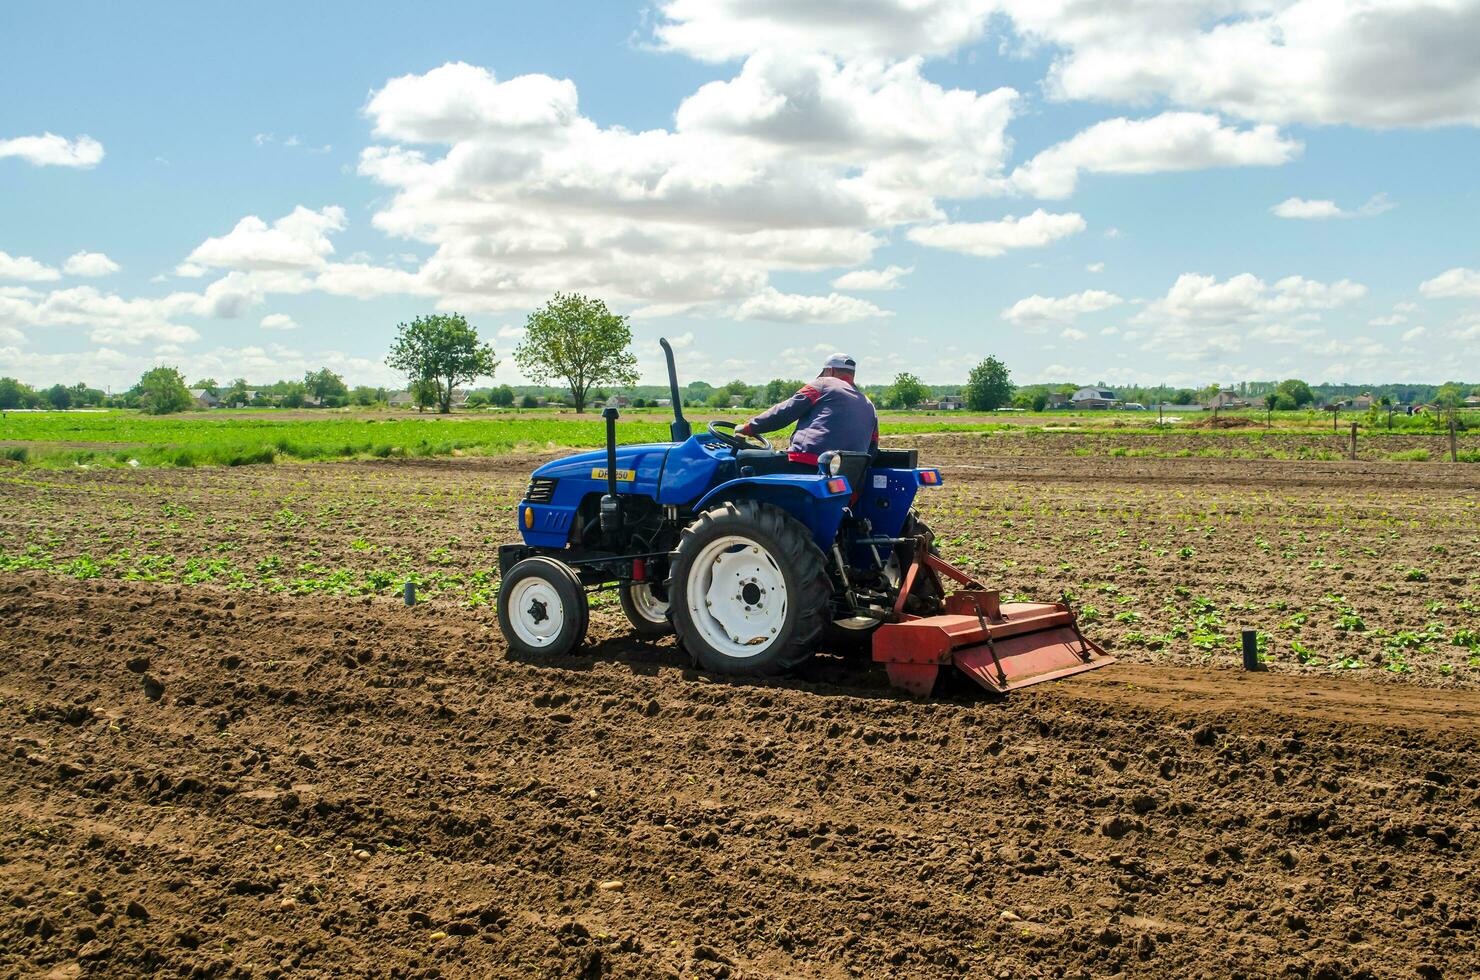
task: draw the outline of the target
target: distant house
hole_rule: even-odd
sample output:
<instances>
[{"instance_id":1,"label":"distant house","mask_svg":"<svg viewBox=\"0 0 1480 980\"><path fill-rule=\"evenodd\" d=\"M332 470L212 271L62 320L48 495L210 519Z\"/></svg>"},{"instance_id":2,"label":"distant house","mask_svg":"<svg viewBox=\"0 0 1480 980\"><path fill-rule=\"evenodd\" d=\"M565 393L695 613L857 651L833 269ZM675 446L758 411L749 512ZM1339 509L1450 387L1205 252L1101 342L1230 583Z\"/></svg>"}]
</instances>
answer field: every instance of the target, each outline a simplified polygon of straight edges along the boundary
<instances>
[{"instance_id":1,"label":"distant house","mask_svg":"<svg viewBox=\"0 0 1480 980\"><path fill-rule=\"evenodd\" d=\"M217 396L204 389L190 389L189 392L192 399L197 407L206 408L216 408L220 406L221 402Z\"/></svg>"},{"instance_id":2,"label":"distant house","mask_svg":"<svg viewBox=\"0 0 1480 980\"><path fill-rule=\"evenodd\" d=\"M1224 390L1218 392L1207 400L1207 409L1232 409L1248 407L1248 403L1231 390Z\"/></svg>"},{"instance_id":3,"label":"distant house","mask_svg":"<svg viewBox=\"0 0 1480 980\"><path fill-rule=\"evenodd\" d=\"M407 391L400 391L392 394L388 401L389 405L394 408L415 407L414 399L411 393Z\"/></svg>"},{"instance_id":4,"label":"distant house","mask_svg":"<svg viewBox=\"0 0 1480 980\"><path fill-rule=\"evenodd\" d=\"M1070 403L1070 396L1059 392L1048 393L1046 406L1051 409L1068 407Z\"/></svg>"},{"instance_id":5,"label":"distant house","mask_svg":"<svg viewBox=\"0 0 1480 980\"><path fill-rule=\"evenodd\" d=\"M1464 403L1467 407L1474 408L1480 407L1480 395L1469 395L1464 401Z\"/></svg>"},{"instance_id":6,"label":"distant house","mask_svg":"<svg viewBox=\"0 0 1480 980\"><path fill-rule=\"evenodd\" d=\"M1070 399L1071 404L1074 408L1083 409L1107 409L1118 405L1120 401L1116 393L1109 389L1096 387L1085 387L1074 392Z\"/></svg>"},{"instance_id":7,"label":"distant house","mask_svg":"<svg viewBox=\"0 0 1480 980\"><path fill-rule=\"evenodd\" d=\"M944 395L939 399L938 408L944 411L953 411L965 409L965 399L959 395Z\"/></svg>"},{"instance_id":8,"label":"distant house","mask_svg":"<svg viewBox=\"0 0 1480 980\"><path fill-rule=\"evenodd\" d=\"M1364 411L1368 410L1375 404L1376 400L1371 394L1364 394L1356 396L1350 400L1349 405L1353 410Z\"/></svg>"},{"instance_id":9,"label":"distant house","mask_svg":"<svg viewBox=\"0 0 1480 980\"><path fill-rule=\"evenodd\" d=\"M932 411L939 410L941 406L939 401L933 399L929 399L920 402L913 407L919 410Z\"/></svg>"},{"instance_id":10,"label":"distant house","mask_svg":"<svg viewBox=\"0 0 1480 980\"><path fill-rule=\"evenodd\" d=\"M631 403L631 399L627 396L623 395L613 395L605 401L605 407L624 408L629 407Z\"/></svg>"},{"instance_id":11,"label":"distant house","mask_svg":"<svg viewBox=\"0 0 1480 980\"><path fill-rule=\"evenodd\" d=\"M660 398L656 400L656 407L672 407L672 402L671 398Z\"/></svg>"}]
</instances>

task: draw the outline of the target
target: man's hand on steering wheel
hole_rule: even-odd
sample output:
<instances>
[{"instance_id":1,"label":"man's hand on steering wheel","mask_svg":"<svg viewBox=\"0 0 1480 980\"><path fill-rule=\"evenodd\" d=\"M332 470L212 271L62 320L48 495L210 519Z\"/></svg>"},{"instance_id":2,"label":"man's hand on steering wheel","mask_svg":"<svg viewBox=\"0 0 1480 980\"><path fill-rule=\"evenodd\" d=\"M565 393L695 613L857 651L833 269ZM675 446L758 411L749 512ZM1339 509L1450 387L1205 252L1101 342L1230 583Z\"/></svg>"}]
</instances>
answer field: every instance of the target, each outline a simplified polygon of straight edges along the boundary
<instances>
[{"instance_id":1,"label":"man's hand on steering wheel","mask_svg":"<svg viewBox=\"0 0 1480 980\"><path fill-rule=\"evenodd\" d=\"M738 426L731 422L719 420L709 422L708 429L709 434L727 446L737 451L744 449L758 449L773 450L772 445L762 436L751 431L748 423Z\"/></svg>"}]
</instances>

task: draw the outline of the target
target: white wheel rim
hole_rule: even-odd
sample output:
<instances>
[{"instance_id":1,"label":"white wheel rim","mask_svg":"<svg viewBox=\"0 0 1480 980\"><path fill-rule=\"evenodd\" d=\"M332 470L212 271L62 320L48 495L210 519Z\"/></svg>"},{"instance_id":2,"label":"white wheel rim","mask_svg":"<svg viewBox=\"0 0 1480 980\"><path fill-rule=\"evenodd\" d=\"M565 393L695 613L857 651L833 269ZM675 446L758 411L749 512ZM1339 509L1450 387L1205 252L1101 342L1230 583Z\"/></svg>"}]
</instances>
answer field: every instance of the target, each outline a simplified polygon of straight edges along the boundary
<instances>
[{"instance_id":1,"label":"white wheel rim","mask_svg":"<svg viewBox=\"0 0 1480 980\"><path fill-rule=\"evenodd\" d=\"M532 647L542 647L552 644L563 629L566 617L563 603L555 587L547 580L536 577L519 580L512 588L506 604L511 627L520 640Z\"/></svg>"},{"instance_id":2,"label":"white wheel rim","mask_svg":"<svg viewBox=\"0 0 1480 980\"><path fill-rule=\"evenodd\" d=\"M628 591L632 606L641 618L654 624L666 623L670 603L658 598L654 593L649 582L633 582Z\"/></svg>"},{"instance_id":3,"label":"white wheel rim","mask_svg":"<svg viewBox=\"0 0 1480 980\"><path fill-rule=\"evenodd\" d=\"M688 608L695 627L706 642L714 649L730 657L746 660L763 654L780 636L787 615L787 591L782 570L768 550L749 538L732 535L714 540L699 553L689 571L686 594Z\"/></svg>"}]
</instances>

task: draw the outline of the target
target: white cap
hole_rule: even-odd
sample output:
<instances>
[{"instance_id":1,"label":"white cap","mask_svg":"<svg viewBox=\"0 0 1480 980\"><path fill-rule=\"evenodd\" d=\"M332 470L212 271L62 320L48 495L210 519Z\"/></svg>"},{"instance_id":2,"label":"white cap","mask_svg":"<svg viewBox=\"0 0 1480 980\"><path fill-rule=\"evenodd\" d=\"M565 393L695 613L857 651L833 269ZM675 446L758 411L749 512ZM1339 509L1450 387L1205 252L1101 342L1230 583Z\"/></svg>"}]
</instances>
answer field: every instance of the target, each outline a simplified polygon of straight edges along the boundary
<instances>
[{"instance_id":1,"label":"white cap","mask_svg":"<svg viewBox=\"0 0 1480 980\"><path fill-rule=\"evenodd\" d=\"M830 355L826 360L823 366L824 369L835 369L844 370L850 372L856 372L856 361L849 355L839 352Z\"/></svg>"}]
</instances>

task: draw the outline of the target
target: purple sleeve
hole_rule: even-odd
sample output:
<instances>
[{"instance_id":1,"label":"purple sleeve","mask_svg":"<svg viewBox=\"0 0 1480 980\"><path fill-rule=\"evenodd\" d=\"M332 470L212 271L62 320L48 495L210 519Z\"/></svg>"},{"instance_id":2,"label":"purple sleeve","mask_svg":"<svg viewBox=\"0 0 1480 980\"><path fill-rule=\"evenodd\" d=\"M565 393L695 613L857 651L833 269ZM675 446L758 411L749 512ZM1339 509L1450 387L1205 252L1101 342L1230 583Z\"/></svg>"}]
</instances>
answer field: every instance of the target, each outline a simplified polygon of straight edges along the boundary
<instances>
[{"instance_id":1,"label":"purple sleeve","mask_svg":"<svg viewBox=\"0 0 1480 980\"><path fill-rule=\"evenodd\" d=\"M820 398L820 392L811 385L805 385L794 395L757 416L748 423L752 430L757 433L766 433L781 429L796 422L803 417Z\"/></svg>"}]
</instances>

